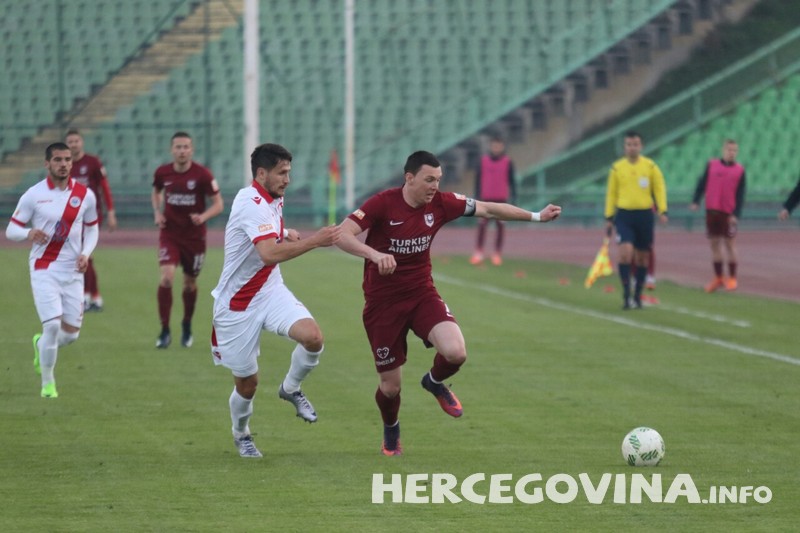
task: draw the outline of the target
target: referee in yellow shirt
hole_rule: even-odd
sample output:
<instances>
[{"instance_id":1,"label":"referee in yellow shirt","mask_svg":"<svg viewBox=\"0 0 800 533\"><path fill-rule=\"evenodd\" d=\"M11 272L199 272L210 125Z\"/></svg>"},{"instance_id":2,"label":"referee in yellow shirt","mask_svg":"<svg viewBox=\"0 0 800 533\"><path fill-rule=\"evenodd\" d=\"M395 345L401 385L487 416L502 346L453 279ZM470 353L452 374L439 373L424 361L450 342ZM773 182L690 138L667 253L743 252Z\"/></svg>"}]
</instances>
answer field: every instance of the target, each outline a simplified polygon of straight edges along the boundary
<instances>
[{"instance_id":1,"label":"referee in yellow shirt","mask_svg":"<svg viewBox=\"0 0 800 533\"><path fill-rule=\"evenodd\" d=\"M664 177L656 163L650 159L641 155L643 145L641 135L635 131L627 131L624 140L624 156L612 165L608 178L605 213L608 235L613 227L616 228L618 247L618 269L623 288L623 309L629 309L632 305L638 308L642 307L641 294L644 287L650 252L654 237L654 204L663 224L667 224L667 198ZM634 294L631 301L630 280L632 264L636 266Z\"/></svg>"}]
</instances>

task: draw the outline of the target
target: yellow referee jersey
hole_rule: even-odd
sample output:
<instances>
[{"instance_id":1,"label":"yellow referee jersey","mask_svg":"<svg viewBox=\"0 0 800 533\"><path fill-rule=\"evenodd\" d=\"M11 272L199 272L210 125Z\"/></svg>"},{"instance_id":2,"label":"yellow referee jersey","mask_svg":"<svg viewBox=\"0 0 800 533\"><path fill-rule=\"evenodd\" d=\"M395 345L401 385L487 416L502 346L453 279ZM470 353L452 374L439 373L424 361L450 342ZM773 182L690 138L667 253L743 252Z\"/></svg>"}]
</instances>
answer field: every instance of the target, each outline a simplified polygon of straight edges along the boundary
<instances>
[{"instance_id":1,"label":"yellow referee jersey","mask_svg":"<svg viewBox=\"0 0 800 533\"><path fill-rule=\"evenodd\" d=\"M618 208L629 210L651 209L655 203L659 214L667 213L667 201L665 181L663 175L655 162L648 158L640 155L635 164L630 163L627 158L621 158L612 165L608 178L605 212L605 217L609 218L614 216Z\"/></svg>"}]
</instances>

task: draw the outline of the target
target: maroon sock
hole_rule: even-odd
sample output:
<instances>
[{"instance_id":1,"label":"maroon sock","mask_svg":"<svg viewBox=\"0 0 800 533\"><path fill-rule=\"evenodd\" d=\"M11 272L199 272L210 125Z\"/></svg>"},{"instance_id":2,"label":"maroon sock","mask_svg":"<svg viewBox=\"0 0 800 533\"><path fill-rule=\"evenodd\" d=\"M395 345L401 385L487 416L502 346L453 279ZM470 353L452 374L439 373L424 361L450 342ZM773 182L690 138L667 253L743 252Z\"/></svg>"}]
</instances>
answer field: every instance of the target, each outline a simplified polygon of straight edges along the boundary
<instances>
[{"instance_id":1,"label":"maroon sock","mask_svg":"<svg viewBox=\"0 0 800 533\"><path fill-rule=\"evenodd\" d=\"M159 315L161 322L163 328L169 328L170 317L172 304L172 287L164 287L159 285L157 299L158 303Z\"/></svg>"},{"instance_id":2,"label":"maroon sock","mask_svg":"<svg viewBox=\"0 0 800 533\"><path fill-rule=\"evenodd\" d=\"M502 254L502 252L504 241L504 231L505 227L504 222L496 219L496 237L495 248L497 255Z\"/></svg>"},{"instance_id":3,"label":"maroon sock","mask_svg":"<svg viewBox=\"0 0 800 533\"><path fill-rule=\"evenodd\" d=\"M736 278L737 272L737 263L735 262L729 262L728 264L729 276L732 278Z\"/></svg>"},{"instance_id":4,"label":"maroon sock","mask_svg":"<svg viewBox=\"0 0 800 533\"><path fill-rule=\"evenodd\" d=\"M84 292L89 294L93 297L99 296L97 281L97 277L96 272L93 265L93 260L89 258L88 266L86 271L84 275L84 284L85 282Z\"/></svg>"},{"instance_id":5,"label":"maroon sock","mask_svg":"<svg viewBox=\"0 0 800 533\"><path fill-rule=\"evenodd\" d=\"M448 362L441 354L437 353L434 359L430 372L431 376L435 381L440 383L458 372L462 363L457 364Z\"/></svg>"},{"instance_id":6,"label":"maroon sock","mask_svg":"<svg viewBox=\"0 0 800 533\"><path fill-rule=\"evenodd\" d=\"M722 277L723 275L723 264L724 263L715 261L714 263L713 261L713 266L714 272L717 277Z\"/></svg>"},{"instance_id":7,"label":"maroon sock","mask_svg":"<svg viewBox=\"0 0 800 533\"><path fill-rule=\"evenodd\" d=\"M192 290L184 289L182 295L184 307L184 314L183 323L190 323L192 319L197 299L197 290Z\"/></svg>"},{"instance_id":8,"label":"maroon sock","mask_svg":"<svg viewBox=\"0 0 800 533\"><path fill-rule=\"evenodd\" d=\"M375 394L375 399L381 413L383 421L386 426L392 426L397 423L399 410L401 402L401 398L399 393L393 398L387 398L381 390L379 386Z\"/></svg>"},{"instance_id":9,"label":"maroon sock","mask_svg":"<svg viewBox=\"0 0 800 533\"><path fill-rule=\"evenodd\" d=\"M482 218L478 223L478 233L476 246L477 250L483 250L488 219Z\"/></svg>"}]
</instances>

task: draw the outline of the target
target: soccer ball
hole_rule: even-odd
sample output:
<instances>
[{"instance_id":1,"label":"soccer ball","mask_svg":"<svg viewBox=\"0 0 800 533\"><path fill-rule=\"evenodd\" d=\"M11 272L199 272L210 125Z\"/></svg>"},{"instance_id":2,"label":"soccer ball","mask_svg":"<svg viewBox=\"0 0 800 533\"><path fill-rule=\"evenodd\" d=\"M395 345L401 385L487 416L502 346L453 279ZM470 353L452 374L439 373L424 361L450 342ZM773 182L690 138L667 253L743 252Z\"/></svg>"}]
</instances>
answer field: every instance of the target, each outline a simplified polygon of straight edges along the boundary
<instances>
[{"instance_id":1,"label":"soccer ball","mask_svg":"<svg viewBox=\"0 0 800 533\"><path fill-rule=\"evenodd\" d=\"M665 455L665 444L663 439L657 431L648 427L638 427L630 431L624 438L621 447L623 457L630 466L655 466L659 464Z\"/></svg>"}]
</instances>

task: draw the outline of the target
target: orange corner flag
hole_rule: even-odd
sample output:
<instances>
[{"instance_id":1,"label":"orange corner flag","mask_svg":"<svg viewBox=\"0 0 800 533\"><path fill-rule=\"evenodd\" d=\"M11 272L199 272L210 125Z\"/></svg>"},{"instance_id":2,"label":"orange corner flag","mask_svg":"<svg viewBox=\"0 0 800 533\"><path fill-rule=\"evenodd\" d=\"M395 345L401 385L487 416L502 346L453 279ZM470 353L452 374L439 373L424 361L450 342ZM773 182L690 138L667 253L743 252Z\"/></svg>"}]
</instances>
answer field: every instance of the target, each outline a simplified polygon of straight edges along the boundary
<instances>
[{"instance_id":1,"label":"orange corner flag","mask_svg":"<svg viewBox=\"0 0 800 533\"><path fill-rule=\"evenodd\" d=\"M586 288L590 288L599 277L609 276L613 274L613 268L608 253L609 239L605 238L601 247L597 254L593 263L589 270L584 284Z\"/></svg>"}]
</instances>

